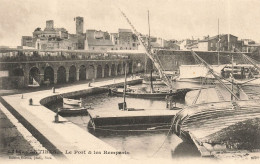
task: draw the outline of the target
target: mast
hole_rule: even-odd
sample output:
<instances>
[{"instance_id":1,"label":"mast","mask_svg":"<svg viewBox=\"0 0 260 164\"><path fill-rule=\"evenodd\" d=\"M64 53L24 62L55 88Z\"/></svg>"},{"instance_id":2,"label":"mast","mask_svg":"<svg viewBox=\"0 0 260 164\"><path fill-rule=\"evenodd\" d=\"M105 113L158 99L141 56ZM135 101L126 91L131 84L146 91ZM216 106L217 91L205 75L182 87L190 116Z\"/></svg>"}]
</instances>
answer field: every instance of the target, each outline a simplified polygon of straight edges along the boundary
<instances>
[{"instance_id":1,"label":"mast","mask_svg":"<svg viewBox=\"0 0 260 164\"><path fill-rule=\"evenodd\" d=\"M232 94L234 98L235 97L238 101L239 99L236 95L225 83L221 81L220 77L216 74L211 66L200 57L192 50L191 51L192 55L200 60L203 65L207 68L209 73L211 73L214 77L215 78L217 79L224 88L228 90L228 92Z\"/></svg>"},{"instance_id":2,"label":"mast","mask_svg":"<svg viewBox=\"0 0 260 164\"><path fill-rule=\"evenodd\" d=\"M153 71L151 69L150 77L151 91L152 94L154 92L153 83L152 75Z\"/></svg>"},{"instance_id":3,"label":"mast","mask_svg":"<svg viewBox=\"0 0 260 164\"><path fill-rule=\"evenodd\" d=\"M219 18L218 21L218 66L220 64L219 61L219 53L220 49L219 51L220 47L220 42L219 29Z\"/></svg>"},{"instance_id":4,"label":"mast","mask_svg":"<svg viewBox=\"0 0 260 164\"><path fill-rule=\"evenodd\" d=\"M232 80L231 86L232 88L232 92L234 92L234 85L233 87L234 82L233 71L234 68L233 63L233 53L232 55L232 69L231 74L232 72L232 78L231 76ZM231 102L233 99L233 95L231 93Z\"/></svg>"},{"instance_id":5,"label":"mast","mask_svg":"<svg viewBox=\"0 0 260 164\"><path fill-rule=\"evenodd\" d=\"M119 9L121 13L124 17L128 23L131 27L133 31L137 36L141 46L143 46L146 54L152 61L154 64L154 65L157 69L159 73L160 77L167 86L171 89L173 89L172 83L170 79L167 77L163 71L163 67L159 59L159 58L155 52L155 54L151 54L148 49L147 45L145 45L145 44L142 38L141 39L141 34L137 32L137 31L125 14L122 10Z\"/></svg>"},{"instance_id":6,"label":"mast","mask_svg":"<svg viewBox=\"0 0 260 164\"><path fill-rule=\"evenodd\" d=\"M125 73L124 86L123 99L123 110L126 110L126 84L127 80L126 82L127 77L126 73L127 75L126 70L126 63L125 65Z\"/></svg>"},{"instance_id":7,"label":"mast","mask_svg":"<svg viewBox=\"0 0 260 164\"><path fill-rule=\"evenodd\" d=\"M148 12L148 37L149 35L148 40L148 52L151 53L151 45L150 30L150 24L149 13L149 9ZM151 92L152 94L154 92L153 85L153 80L152 82L153 78L152 80L153 65L151 64L150 78Z\"/></svg>"},{"instance_id":8,"label":"mast","mask_svg":"<svg viewBox=\"0 0 260 164\"><path fill-rule=\"evenodd\" d=\"M148 50L151 54L151 45L150 42L151 44L150 39L150 24L149 13L149 9L148 12L148 28L149 32L148 43Z\"/></svg>"}]
</instances>

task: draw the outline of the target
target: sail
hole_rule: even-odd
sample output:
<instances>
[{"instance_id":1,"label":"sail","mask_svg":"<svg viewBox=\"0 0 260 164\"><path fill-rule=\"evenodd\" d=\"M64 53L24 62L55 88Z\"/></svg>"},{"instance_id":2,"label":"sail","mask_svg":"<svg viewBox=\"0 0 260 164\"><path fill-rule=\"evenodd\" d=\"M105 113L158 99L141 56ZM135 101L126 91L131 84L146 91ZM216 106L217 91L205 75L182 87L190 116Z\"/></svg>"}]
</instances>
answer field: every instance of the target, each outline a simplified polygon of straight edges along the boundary
<instances>
[{"instance_id":1,"label":"sail","mask_svg":"<svg viewBox=\"0 0 260 164\"><path fill-rule=\"evenodd\" d=\"M31 79L33 80L32 84L27 85L30 87L39 87L40 86L38 82L33 78Z\"/></svg>"},{"instance_id":2,"label":"sail","mask_svg":"<svg viewBox=\"0 0 260 164\"><path fill-rule=\"evenodd\" d=\"M38 82L33 78L33 85L36 86L40 86Z\"/></svg>"},{"instance_id":3,"label":"sail","mask_svg":"<svg viewBox=\"0 0 260 164\"><path fill-rule=\"evenodd\" d=\"M165 75L163 67L157 55L158 54L153 53L153 54L149 52L149 48L145 43L143 39L141 38L141 34L137 32L137 31L125 14L124 12L123 12L119 9L122 14L127 21L131 27L133 31L137 37L140 43L140 45L142 45L144 49L147 56L151 59L154 64L154 65L157 69L160 77L164 82L166 85L172 89L173 89L172 83L170 79Z\"/></svg>"}]
</instances>

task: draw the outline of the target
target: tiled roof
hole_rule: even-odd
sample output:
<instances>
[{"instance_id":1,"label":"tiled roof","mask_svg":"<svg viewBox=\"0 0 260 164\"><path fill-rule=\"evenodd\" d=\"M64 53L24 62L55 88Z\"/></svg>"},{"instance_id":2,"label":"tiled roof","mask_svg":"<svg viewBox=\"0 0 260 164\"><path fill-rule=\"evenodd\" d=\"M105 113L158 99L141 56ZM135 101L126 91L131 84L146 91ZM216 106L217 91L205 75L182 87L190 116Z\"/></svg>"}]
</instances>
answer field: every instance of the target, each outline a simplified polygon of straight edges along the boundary
<instances>
[{"instance_id":1,"label":"tiled roof","mask_svg":"<svg viewBox=\"0 0 260 164\"><path fill-rule=\"evenodd\" d=\"M113 46L114 45L112 41L111 40L99 39L87 38L88 44L90 46Z\"/></svg>"}]
</instances>

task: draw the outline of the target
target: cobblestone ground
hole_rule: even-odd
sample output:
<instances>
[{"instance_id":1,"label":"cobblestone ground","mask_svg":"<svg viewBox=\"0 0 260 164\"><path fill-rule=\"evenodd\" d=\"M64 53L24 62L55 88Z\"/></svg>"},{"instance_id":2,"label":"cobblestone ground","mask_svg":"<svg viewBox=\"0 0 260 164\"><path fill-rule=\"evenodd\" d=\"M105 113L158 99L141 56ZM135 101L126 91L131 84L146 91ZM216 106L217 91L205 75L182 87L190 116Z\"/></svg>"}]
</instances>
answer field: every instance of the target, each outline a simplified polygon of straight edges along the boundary
<instances>
[{"instance_id":1,"label":"cobblestone ground","mask_svg":"<svg viewBox=\"0 0 260 164\"><path fill-rule=\"evenodd\" d=\"M29 152L34 150L34 149L30 144L17 129L17 127L12 123L11 122L4 113L0 110L0 132L1 130L0 137L0 158L9 158L9 156L14 154L13 151L17 152L17 155L27 156L33 154L27 153L25 152ZM24 151L20 153L19 151Z\"/></svg>"},{"instance_id":2,"label":"cobblestone ground","mask_svg":"<svg viewBox=\"0 0 260 164\"><path fill-rule=\"evenodd\" d=\"M36 159L40 160L45 159L55 159L39 142L39 141L32 136L32 134L10 113L0 102L0 155L0 159L24 159L31 160ZM43 153L43 152L47 152L48 153ZM38 153L41 152L40 154Z\"/></svg>"}]
</instances>

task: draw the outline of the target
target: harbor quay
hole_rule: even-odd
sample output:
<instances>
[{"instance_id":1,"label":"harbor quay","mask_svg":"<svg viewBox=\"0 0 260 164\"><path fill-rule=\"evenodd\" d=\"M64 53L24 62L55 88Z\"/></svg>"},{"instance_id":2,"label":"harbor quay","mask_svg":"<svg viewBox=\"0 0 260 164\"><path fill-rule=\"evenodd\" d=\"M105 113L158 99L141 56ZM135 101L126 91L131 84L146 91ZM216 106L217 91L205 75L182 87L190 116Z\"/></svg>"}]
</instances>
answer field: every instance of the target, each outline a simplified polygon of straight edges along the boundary
<instances>
[{"instance_id":1,"label":"harbor quay","mask_svg":"<svg viewBox=\"0 0 260 164\"><path fill-rule=\"evenodd\" d=\"M116 78L109 80L96 82L89 85L89 83L76 85L67 87L63 87L56 89L54 94L53 89L38 91L27 93L23 93L5 96L2 96L1 110L4 109L9 113L7 116L8 120L10 115L20 123L24 127L29 131L27 133L39 143L40 147L35 147L31 149L41 155L47 154L53 158L75 160L85 159L94 160L101 157L94 154L103 154L102 159L114 160L127 158L128 152L121 150L117 150L97 138L71 122L65 118L60 116L58 122L54 120L56 113L46 108L44 104L54 101L63 97L79 96L80 95L89 93L93 94L97 92L105 91L110 86L119 86L124 84L124 78ZM128 83L133 84L140 83L141 79L137 77L133 79L129 78ZM29 103L29 99L32 99L32 104ZM17 150L9 150L12 151L19 151L17 147Z\"/></svg>"}]
</instances>

